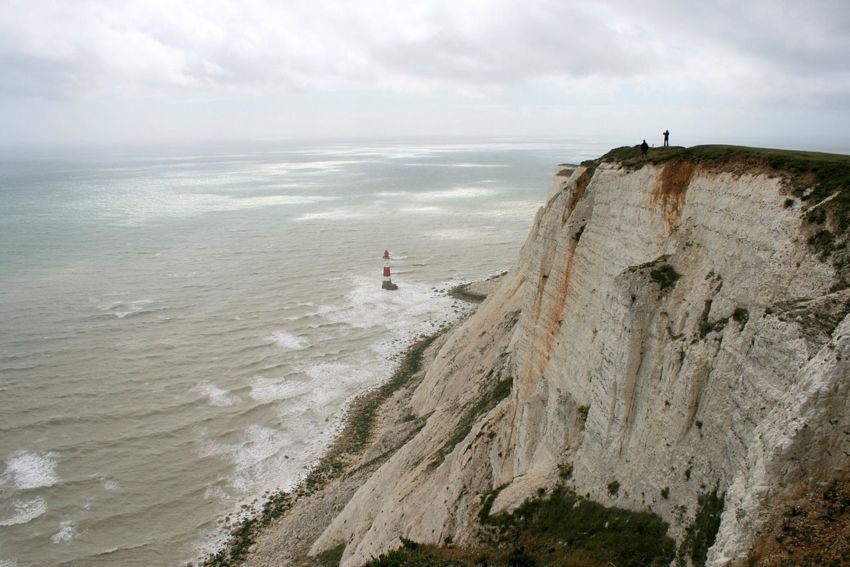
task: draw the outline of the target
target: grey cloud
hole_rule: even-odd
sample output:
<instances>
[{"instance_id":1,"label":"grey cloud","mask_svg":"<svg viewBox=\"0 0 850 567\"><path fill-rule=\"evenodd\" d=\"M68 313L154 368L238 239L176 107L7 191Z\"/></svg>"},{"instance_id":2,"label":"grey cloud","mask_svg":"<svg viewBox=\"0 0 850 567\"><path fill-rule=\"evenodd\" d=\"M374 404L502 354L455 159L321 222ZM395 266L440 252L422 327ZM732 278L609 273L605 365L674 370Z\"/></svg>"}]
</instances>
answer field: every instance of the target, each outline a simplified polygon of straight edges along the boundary
<instances>
[{"instance_id":1,"label":"grey cloud","mask_svg":"<svg viewBox=\"0 0 850 567\"><path fill-rule=\"evenodd\" d=\"M642 34L612 28L600 14L593 14L564 3L537 5L529 3L517 7L498 21L497 25L478 37L470 37L460 30L447 28L425 39L387 46L372 52L378 62L394 70L435 79L446 79L467 83L510 84L540 77L562 76L580 78L595 76L625 78L637 75L657 61L651 45Z\"/></svg>"},{"instance_id":2,"label":"grey cloud","mask_svg":"<svg viewBox=\"0 0 850 567\"><path fill-rule=\"evenodd\" d=\"M723 0L693 3L648 0L647 2L623 7L625 16L634 21L641 22L664 39L666 49L687 53L703 50L717 66L750 61L755 72L802 79L833 74L846 76L850 71L850 4L843 0L813 0L806 2L784 0L758 1Z\"/></svg>"},{"instance_id":3,"label":"grey cloud","mask_svg":"<svg viewBox=\"0 0 850 567\"><path fill-rule=\"evenodd\" d=\"M666 76L672 86L683 83L682 73L695 64L709 66L713 74L724 75L726 67L747 70L753 78L752 93L779 85L796 90L788 95L812 91L812 81L850 75L850 5L842 1L806 2L683 2L657 1L596 3L541 0L493 0L490 13L476 13L443 1L424 4L419 18L402 18L402 27L425 23L429 33L405 35L404 31L374 24L398 15L385 13L385 3L338 4L318 1L309 8L259 3L204 5L205 10L170 10L167 3L148 10L143 2L56 4L36 1L19 5L29 12L19 22L6 15L0 21L0 89L5 92L54 97L157 91L215 94L216 89L275 88L309 91L313 89L402 90L418 85L426 89L520 86L537 79L583 80L582 88L592 88L592 79L650 83ZM50 44L54 36L61 47L52 51L40 44ZM698 88L712 90L711 78Z\"/></svg>"}]
</instances>

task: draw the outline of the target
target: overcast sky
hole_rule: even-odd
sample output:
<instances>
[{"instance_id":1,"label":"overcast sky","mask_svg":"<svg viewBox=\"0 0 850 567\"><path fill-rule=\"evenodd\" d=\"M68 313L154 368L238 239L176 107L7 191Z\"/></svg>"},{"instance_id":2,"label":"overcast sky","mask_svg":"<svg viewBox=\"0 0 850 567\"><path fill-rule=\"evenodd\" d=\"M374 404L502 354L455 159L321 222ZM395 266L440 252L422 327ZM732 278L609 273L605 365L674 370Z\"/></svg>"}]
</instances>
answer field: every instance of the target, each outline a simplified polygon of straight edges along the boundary
<instances>
[{"instance_id":1,"label":"overcast sky","mask_svg":"<svg viewBox=\"0 0 850 567\"><path fill-rule=\"evenodd\" d=\"M814 140L850 140L850 3L846 0L573 1L569 0L361 0L236 1L0 0L0 145L358 137L451 136L594 136L655 141L663 129L670 128L674 142L786 141L783 145L800 147Z\"/></svg>"}]
</instances>

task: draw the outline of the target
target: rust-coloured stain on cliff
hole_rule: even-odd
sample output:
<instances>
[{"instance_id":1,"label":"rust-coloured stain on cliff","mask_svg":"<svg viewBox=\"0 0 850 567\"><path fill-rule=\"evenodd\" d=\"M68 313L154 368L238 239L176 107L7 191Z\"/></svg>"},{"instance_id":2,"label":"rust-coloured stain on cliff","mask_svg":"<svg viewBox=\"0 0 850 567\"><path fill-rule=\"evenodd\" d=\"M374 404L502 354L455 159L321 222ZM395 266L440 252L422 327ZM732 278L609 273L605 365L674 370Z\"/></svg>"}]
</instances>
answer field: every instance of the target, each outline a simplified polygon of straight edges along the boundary
<instances>
[{"instance_id":1,"label":"rust-coloured stain on cliff","mask_svg":"<svg viewBox=\"0 0 850 567\"><path fill-rule=\"evenodd\" d=\"M544 375L549 362L551 351L561 326L561 320L567 300L568 292L573 271L575 252L575 246L573 246L569 253L566 264L563 280L557 291L556 302L549 312L554 315L548 325L545 345L544 349L539 360L539 371L541 375Z\"/></svg>"},{"instance_id":2,"label":"rust-coloured stain on cliff","mask_svg":"<svg viewBox=\"0 0 850 567\"><path fill-rule=\"evenodd\" d=\"M675 229L679 222L684 204L687 190L697 166L691 161L670 161L663 169L659 179L652 191L651 202L659 207L666 226L668 235Z\"/></svg>"}]
</instances>

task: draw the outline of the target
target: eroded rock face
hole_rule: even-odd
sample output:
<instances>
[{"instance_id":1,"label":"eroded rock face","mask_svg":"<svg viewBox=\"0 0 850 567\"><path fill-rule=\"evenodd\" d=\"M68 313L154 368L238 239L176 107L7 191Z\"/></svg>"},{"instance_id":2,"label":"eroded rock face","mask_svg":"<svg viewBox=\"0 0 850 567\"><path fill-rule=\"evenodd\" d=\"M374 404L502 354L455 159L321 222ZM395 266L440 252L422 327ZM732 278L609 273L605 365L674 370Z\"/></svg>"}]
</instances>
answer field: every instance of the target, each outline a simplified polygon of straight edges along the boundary
<instances>
[{"instance_id":1,"label":"eroded rock face","mask_svg":"<svg viewBox=\"0 0 850 567\"><path fill-rule=\"evenodd\" d=\"M314 553L345 543L343 566L358 565L400 544L399 536L426 543L474 543L482 495L503 486L492 512L511 509L557 479L559 467L572 466L571 485L578 493L608 505L656 512L671 524L671 535L682 540L697 511L699 496L713 492L726 497L721 525L708 557L710 564L742 562L772 503L800 486L848 467L850 418L848 291L830 292L837 279L834 267L811 252L799 204L788 206L781 178L710 170L691 164L671 163L632 171L606 163L592 171L581 166L556 178L551 197L538 216L514 268L468 321L450 335L412 399L412 412L428 418L425 427L371 477L313 546Z\"/></svg>"}]
</instances>

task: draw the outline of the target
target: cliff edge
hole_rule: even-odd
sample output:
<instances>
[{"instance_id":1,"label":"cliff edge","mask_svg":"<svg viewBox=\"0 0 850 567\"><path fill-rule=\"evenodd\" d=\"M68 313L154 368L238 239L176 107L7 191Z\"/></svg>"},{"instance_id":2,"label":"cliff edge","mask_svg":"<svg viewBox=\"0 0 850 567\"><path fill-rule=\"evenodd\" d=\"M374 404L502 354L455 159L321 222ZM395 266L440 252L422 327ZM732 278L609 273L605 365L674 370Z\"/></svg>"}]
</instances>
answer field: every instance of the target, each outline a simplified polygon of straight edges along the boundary
<instances>
[{"instance_id":1,"label":"cliff edge","mask_svg":"<svg viewBox=\"0 0 850 567\"><path fill-rule=\"evenodd\" d=\"M513 268L470 318L439 341L428 367L403 403L405 420L421 424L347 496L311 548L312 555L340 549L340 565L357 567L408 542L469 548L483 545L482 520L515 510L524 502L568 492L604 506L655 514L666 522L682 562L696 564L737 565L808 553L787 529L788 510L821 537L816 551L825 559L850 560L847 542L850 457L850 298L846 244L850 215L850 157L721 146L655 149L643 160L636 148L620 148L574 168L561 169Z\"/></svg>"}]
</instances>

